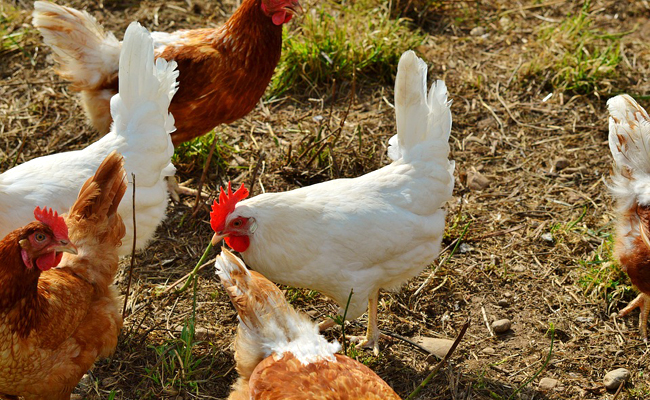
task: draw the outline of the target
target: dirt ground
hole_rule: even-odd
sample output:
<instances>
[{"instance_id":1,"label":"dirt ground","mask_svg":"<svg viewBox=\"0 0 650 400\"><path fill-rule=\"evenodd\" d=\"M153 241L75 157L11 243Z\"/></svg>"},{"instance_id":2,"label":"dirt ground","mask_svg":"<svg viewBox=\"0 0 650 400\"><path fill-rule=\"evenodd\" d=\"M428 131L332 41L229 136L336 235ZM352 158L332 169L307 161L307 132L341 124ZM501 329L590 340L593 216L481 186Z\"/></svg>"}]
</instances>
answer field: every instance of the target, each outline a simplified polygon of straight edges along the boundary
<instances>
[{"instance_id":1,"label":"dirt ground","mask_svg":"<svg viewBox=\"0 0 650 400\"><path fill-rule=\"evenodd\" d=\"M539 43L540 31L582 10L582 1L537 1L435 2L436 8L418 14L418 1L403 2L408 15L427 37L417 51L430 65L430 78L445 79L453 102L452 157L456 162L456 188L448 207L447 230L440 259L396 293L382 293L380 300L380 329L408 337L455 338L467 318L472 324L452 359L419 395L419 399L650 399L648 348L638 333L638 310L622 320L609 317L637 295L611 258L612 202L606 187L611 161L607 141L607 98L619 93L649 95L649 2L593 1L589 11L594 27L605 33L626 33L620 40L621 61L613 74L605 74L589 92L556 89L552 70L529 73L531 60L551 44ZM126 322L114 357L97 363L77 391L86 398L224 399L235 378L232 343L238 320L210 265L201 271L196 310L196 343L184 342L183 326L192 313L192 293L162 292L193 268L211 237L207 207L201 205L193 216L194 198L186 197L169 207L167 217L149 248L136 256ZM213 194L223 182L247 183L253 192L282 191L338 177L355 177L387 163L386 144L394 132L393 87L361 82L342 82L309 89L297 88L262 104L240 121L217 128L219 145L204 187ZM0 150L2 171L37 156L84 147L98 136L87 124L76 93L54 73L51 55L30 23L31 2L0 0L3 33L20 32L19 46L0 47ZM129 22L136 19L155 31L219 25L233 12L234 1L92 2L73 0L66 4L88 10L120 39ZM374 370L402 396L407 396L435 364L421 351L400 340L383 341L379 358L364 350L356 356ZM311 291L286 288L293 305L318 319L334 312L334 303ZM193 188L200 179L206 154L188 151L176 161L179 178ZM604 390L603 375L619 366L631 370L631 378L619 395ZM508 333L493 335L486 325L503 317L513 321ZM116 282L125 294L130 257L125 258ZM305 148L330 143L328 152L307 158ZM543 392L538 386L542 378L558 379L556 387ZM335 143L316 139L320 130L340 136ZM365 316L349 327L353 334L362 334ZM337 327L326 335L341 340L341 331ZM317 2L304 1L306 12ZM452 249L460 239L461 245L449 259ZM289 29L299 29L299 17Z\"/></svg>"}]
</instances>

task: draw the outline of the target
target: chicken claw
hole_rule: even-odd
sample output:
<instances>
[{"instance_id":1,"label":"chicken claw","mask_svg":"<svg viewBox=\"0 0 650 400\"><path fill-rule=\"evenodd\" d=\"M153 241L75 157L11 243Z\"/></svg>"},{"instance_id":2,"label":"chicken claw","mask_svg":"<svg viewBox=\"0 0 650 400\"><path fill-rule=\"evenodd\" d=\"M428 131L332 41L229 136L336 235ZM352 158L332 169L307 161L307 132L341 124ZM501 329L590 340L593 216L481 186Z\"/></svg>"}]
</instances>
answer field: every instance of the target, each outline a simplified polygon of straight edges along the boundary
<instances>
[{"instance_id":1,"label":"chicken claw","mask_svg":"<svg viewBox=\"0 0 650 400\"><path fill-rule=\"evenodd\" d=\"M650 296L649 296L641 292L638 296L623 309L619 312L618 317L622 317L628 314L637 307L640 308L639 327L640 332L645 341L647 342L647 330L648 316L650 312Z\"/></svg>"}]
</instances>

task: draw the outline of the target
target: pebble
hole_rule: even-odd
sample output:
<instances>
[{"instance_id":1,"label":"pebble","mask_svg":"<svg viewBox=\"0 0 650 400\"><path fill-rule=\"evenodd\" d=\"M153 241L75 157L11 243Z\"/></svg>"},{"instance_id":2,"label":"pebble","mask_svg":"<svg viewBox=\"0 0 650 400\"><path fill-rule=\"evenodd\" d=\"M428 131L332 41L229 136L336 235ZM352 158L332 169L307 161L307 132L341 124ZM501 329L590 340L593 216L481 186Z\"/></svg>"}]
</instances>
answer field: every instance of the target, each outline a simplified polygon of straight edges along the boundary
<instances>
[{"instance_id":1,"label":"pebble","mask_svg":"<svg viewBox=\"0 0 650 400\"><path fill-rule=\"evenodd\" d=\"M415 342L423 347L428 351L440 359L444 358L447 353L453 344L454 341L452 340L438 338L424 337L420 337L416 339L415 338Z\"/></svg>"},{"instance_id":2,"label":"pebble","mask_svg":"<svg viewBox=\"0 0 650 400\"><path fill-rule=\"evenodd\" d=\"M484 175L477 171L467 171L467 185L470 190L475 191L483 190L489 186L490 182L489 178L485 177Z\"/></svg>"},{"instance_id":3,"label":"pebble","mask_svg":"<svg viewBox=\"0 0 650 400\"><path fill-rule=\"evenodd\" d=\"M554 241L553 236L551 232L548 232L543 234L542 233L541 238L544 240L548 242L552 242Z\"/></svg>"},{"instance_id":4,"label":"pebble","mask_svg":"<svg viewBox=\"0 0 650 400\"><path fill-rule=\"evenodd\" d=\"M628 380L630 376L630 371L624 368L618 368L607 373L604 377L603 382L605 386L608 390L617 390L621 384Z\"/></svg>"},{"instance_id":5,"label":"pebble","mask_svg":"<svg viewBox=\"0 0 650 400\"><path fill-rule=\"evenodd\" d=\"M492 328L495 333L504 333L511 329L511 321L508 319L499 319L501 320L494 321L491 325Z\"/></svg>"},{"instance_id":6,"label":"pebble","mask_svg":"<svg viewBox=\"0 0 650 400\"><path fill-rule=\"evenodd\" d=\"M501 307L508 307L510 304L509 300L505 298L501 298L503 299L498 300L497 304Z\"/></svg>"},{"instance_id":7,"label":"pebble","mask_svg":"<svg viewBox=\"0 0 650 400\"><path fill-rule=\"evenodd\" d=\"M468 253L474 249L471 245L468 244L463 242L463 243L460 244L459 248L459 252L462 254Z\"/></svg>"},{"instance_id":8,"label":"pebble","mask_svg":"<svg viewBox=\"0 0 650 400\"><path fill-rule=\"evenodd\" d=\"M488 355L492 355L496 354L496 352L494 348L490 347L487 347L483 349L480 351L484 354Z\"/></svg>"},{"instance_id":9,"label":"pebble","mask_svg":"<svg viewBox=\"0 0 650 400\"><path fill-rule=\"evenodd\" d=\"M577 322L582 323L592 323L594 319L593 317L577 317L576 320Z\"/></svg>"},{"instance_id":10,"label":"pebble","mask_svg":"<svg viewBox=\"0 0 650 400\"><path fill-rule=\"evenodd\" d=\"M485 28L481 26L477 26L470 31L470 35L473 36L481 36L485 34Z\"/></svg>"},{"instance_id":11,"label":"pebble","mask_svg":"<svg viewBox=\"0 0 650 400\"><path fill-rule=\"evenodd\" d=\"M539 385L539 390L542 391L546 391L551 390L557 386L559 382L556 379L550 378L545 377L540 380Z\"/></svg>"}]
</instances>

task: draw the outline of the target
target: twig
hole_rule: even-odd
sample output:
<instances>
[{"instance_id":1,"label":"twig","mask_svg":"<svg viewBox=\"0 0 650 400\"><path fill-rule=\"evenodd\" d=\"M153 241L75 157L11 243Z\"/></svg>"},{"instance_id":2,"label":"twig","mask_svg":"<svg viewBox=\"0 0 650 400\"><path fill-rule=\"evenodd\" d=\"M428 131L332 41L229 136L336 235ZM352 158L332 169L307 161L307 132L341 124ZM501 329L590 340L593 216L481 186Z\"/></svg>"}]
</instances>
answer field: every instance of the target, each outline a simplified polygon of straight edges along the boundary
<instances>
[{"instance_id":1,"label":"twig","mask_svg":"<svg viewBox=\"0 0 650 400\"><path fill-rule=\"evenodd\" d=\"M490 334L490 336L494 337L495 335L488 321L486 314L485 308L482 306L481 308L483 319Z\"/></svg>"},{"instance_id":2,"label":"twig","mask_svg":"<svg viewBox=\"0 0 650 400\"><path fill-rule=\"evenodd\" d=\"M617 400L618 397L626 383L626 379L625 381L621 382L612 400Z\"/></svg>"},{"instance_id":3,"label":"twig","mask_svg":"<svg viewBox=\"0 0 650 400\"><path fill-rule=\"evenodd\" d=\"M126 315L126 310L132 279L132 274L134 266L137 233L136 228L136 217L135 206L136 184L136 178L134 173L131 173L133 182L132 204L133 232L133 236L131 258L128 280L123 307L122 319L124 319Z\"/></svg>"},{"instance_id":4,"label":"twig","mask_svg":"<svg viewBox=\"0 0 650 400\"><path fill-rule=\"evenodd\" d=\"M217 140L216 131L215 131L208 156L204 166L200 180L198 184L196 200L193 209L193 216L197 213L199 202L201 201L202 187L204 183L210 164L215 148Z\"/></svg>"},{"instance_id":5,"label":"twig","mask_svg":"<svg viewBox=\"0 0 650 400\"><path fill-rule=\"evenodd\" d=\"M181 278L176 281L173 283L162 292L164 294L168 292L182 282L188 278L192 273L193 272L189 272ZM215 261L217 257L215 257L201 265L199 267L196 271L198 272Z\"/></svg>"},{"instance_id":6,"label":"twig","mask_svg":"<svg viewBox=\"0 0 650 400\"><path fill-rule=\"evenodd\" d=\"M181 293L186 290L190 283L196 278L196 274L201 266L205 261L213 246L210 241L203 254L199 260L195 267L190 273L186 282L176 293Z\"/></svg>"},{"instance_id":7,"label":"twig","mask_svg":"<svg viewBox=\"0 0 650 400\"><path fill-rule=\"evenodd\" d=\"M249 192L252 193L261 165L266 156L265 152L261 151L260 151L257 161L250 179L248 187L249 187Z\"/></svg>"},{"instance_id":8,"label":"twig","mask_svg":"<svg viewBox=\"0 0 650 400\"><path fill-rule=\"evenodd\" d=\"M451 356L457 347L464 336L467 330L470 325L470 320L468 319L463 326L458 336L445 356L433 369L429 375L420 384L405 400L411 400L415 398L419 393L431 380L439 371Z\"/></svg>"}]
</instances>

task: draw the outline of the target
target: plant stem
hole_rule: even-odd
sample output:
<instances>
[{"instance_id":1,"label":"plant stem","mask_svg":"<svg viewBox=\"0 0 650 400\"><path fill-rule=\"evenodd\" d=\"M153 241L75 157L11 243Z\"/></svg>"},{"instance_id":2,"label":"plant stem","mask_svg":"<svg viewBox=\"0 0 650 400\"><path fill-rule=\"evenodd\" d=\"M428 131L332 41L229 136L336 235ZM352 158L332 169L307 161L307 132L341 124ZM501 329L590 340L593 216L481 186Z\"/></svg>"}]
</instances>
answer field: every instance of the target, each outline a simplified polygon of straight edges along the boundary
<instances>
[{"instance_id":1,"label":"plant stem","mask_svg":"<svg viewBox=\"0 0 650 400\"><path fill-rule=\"evenodd\" d=\"M204 263L213 247L211 242L209 242L202 256L188 277L185 283L176 293L181 293L186 290L191 282L196 278L195 276L200 266ZM196 299L193 300L196 301Z\"/></svg>"},{"instance_id":2,"label":"plant stem","mask_svg":"<svg viewBox=\"0 0 650 400\"><path fill-rule=\"evenodd\" d=\"M431 372L409 396L404 400L413 400L419 393L431 380L439 371L441 368L451 356L457 347L464 336L470 324L469 318L461 329L459 334L445 356L433 369Z\"/></svg>"}]
</instances>

